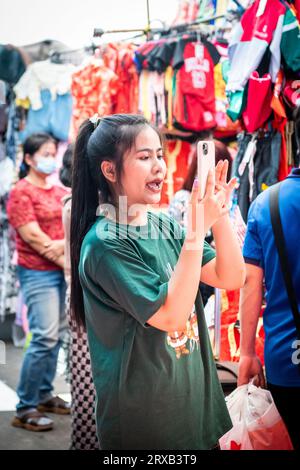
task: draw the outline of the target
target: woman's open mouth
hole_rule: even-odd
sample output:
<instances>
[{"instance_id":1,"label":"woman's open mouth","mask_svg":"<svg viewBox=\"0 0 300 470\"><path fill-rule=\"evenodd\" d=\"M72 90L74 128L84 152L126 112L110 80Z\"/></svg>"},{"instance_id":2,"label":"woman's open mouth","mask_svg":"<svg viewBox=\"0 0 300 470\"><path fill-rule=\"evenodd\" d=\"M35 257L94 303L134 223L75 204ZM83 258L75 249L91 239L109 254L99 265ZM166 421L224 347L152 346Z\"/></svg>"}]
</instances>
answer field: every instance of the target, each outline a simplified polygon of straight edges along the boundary
<instances>
[{"instance_id":1,"label":"woman's open mouth","mask_svg":"<svg viewBox=\"0 0 300 470\"><path fill-rule=\"evenodd\" d=\"M163 182L162 180L159 180L155 181L150 182L152 183L147 183L146 186L150 191L154 193L158 193L160 192L162 188Z\"/></svg>"}]
</instances>

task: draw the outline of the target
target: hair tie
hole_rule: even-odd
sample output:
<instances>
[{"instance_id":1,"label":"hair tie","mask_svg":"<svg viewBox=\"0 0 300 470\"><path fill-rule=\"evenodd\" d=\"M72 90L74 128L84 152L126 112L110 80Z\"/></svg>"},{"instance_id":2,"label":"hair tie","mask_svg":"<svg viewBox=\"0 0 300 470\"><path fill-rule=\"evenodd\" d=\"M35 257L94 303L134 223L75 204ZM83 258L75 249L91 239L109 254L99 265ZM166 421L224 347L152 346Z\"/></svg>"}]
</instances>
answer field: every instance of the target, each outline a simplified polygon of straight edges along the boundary
<instances>
[{"instance_id":1,"label":"hair tie","mask_svg":"<svg viewBox=\"0 0 300 470\"><path fill-rule=\"evenodd\" d=\"M89 121L94 125L94 131L96 128L99 124L101 120L101 118L98 113L95 113L90 119L89 117Z\"/></svg>"}]
</instances>

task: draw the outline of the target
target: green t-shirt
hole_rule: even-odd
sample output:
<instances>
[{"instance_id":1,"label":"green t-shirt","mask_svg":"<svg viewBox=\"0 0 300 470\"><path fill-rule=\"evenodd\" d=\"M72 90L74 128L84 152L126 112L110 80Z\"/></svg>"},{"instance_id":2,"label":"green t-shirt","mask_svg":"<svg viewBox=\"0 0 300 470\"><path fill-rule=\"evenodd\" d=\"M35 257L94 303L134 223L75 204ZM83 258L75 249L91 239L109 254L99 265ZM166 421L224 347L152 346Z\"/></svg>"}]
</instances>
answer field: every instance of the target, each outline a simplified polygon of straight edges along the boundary
<instances>
[{"instance_id":1,"label":"green t-shirt","mask_svg":"<svg viewBox=\"0 0 300 470\"><path fill-rule=\"evenodd\" d=\"M168 282L177 263L184 239L184 235L180 226L166 215L149 213L147 226L135 227L118 224L100 216L83 241L79 271L83 289L85 311L94 382L97 396L96 417L98 437L102 449L129 449L186 450L209 449L216 445L219 438L231 428L231 424L213 358L203 310L201 296L198 291L195 306L185 331L169 334L147 325L148 321L164 303L167 296ZM205 242L203 258L203 265L215 258L215 253Z\"/></svg>"}]
</instances>

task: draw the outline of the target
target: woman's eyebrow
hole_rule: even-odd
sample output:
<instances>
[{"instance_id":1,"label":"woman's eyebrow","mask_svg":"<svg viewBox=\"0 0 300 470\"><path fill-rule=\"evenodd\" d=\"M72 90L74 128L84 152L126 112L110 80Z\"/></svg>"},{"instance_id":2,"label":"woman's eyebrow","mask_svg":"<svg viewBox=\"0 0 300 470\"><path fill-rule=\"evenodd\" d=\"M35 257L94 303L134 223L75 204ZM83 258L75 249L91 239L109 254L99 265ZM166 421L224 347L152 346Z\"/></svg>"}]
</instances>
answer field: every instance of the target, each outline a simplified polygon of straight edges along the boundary
<instances>
[{"instance_id":1,"label":"woman's eyebrow","mask_svg":"<svg viewBox=\"0 0 300 470\"><path fill-rule=\"evenodd\" d=\"M150 148L141 148L143 149L139 149L138 148L137 153L145 151L151 152L154 150ZM156 152L161 151L162 149L162 147L161 147L157 149Z\"/></svg>"}]
</instances>

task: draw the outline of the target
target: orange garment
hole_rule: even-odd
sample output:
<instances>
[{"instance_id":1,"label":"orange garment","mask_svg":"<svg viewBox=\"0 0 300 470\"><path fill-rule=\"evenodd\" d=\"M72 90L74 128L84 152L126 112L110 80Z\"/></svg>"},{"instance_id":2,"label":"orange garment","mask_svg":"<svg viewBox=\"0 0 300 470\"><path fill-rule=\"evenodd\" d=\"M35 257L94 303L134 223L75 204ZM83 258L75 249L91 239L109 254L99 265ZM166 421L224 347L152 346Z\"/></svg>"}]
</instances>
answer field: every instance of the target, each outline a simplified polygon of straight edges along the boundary
<instances>
[{"instance_id":1,"label":"orange garment","mask_svg":"<svg viewBox=\"0 0 300 470\"><path fill-rule=\"evenodd\" d=\"M287 123L287 118L284 106L282 102L282 95L283 87L284 75L282 70L280 70L277 76L274 88L272 101L271 102L271 108L273 109L274 113L273 127L278 130L281 134L281 151L278 177L279 181L284 180L288 175L290 171L289 170L287 152L285 136L285 127Z\"/></svg>"},{"instance_id":2,"label":"orange garment","mask_svg":"<svg viewBox=\"0 0 300 470\"><path fill-rule=\"evenodd\" d=\"M110 43L105 46L102 57L105 65L117 75L119 87L116 95L114 113L132 113L134 114L138 112L138 82L139 80L136 66L133 59L136 48L133 44L119 43Z\"/></svg>"},{"instance_id":3,"label":"orange garment","mask_svg":"<svg viewBox=\"0 0 300 470\"><path fill-rule=\"evenodd\" d=\"M222 290L221 313L221 334L220 357L220 361L227 361L238 362L240 357L240 328L238 315L240 291L239 290L231 291L226 291ZM264 308L263 306L258 324L256 336L256 352L262 364L264 364L264 332L262 318Z\"/></svg>"},{"instance_id":4,"label":"orange garment","mask_svg":"<svg viewBox=\"0 0 300 470\"><path fill-rule=\"evenodd\" d=\"M215 99L216 101L216 113L215 117L217 125L213 135L217 138L222 138L235 135L241 131L240 121L238 120L234 122L230 119L225 110L228 108L228 100L226 96L226 85L222 75L222 64L220 61L214 68Z\"/></svg>"},{"instance_id":5,"label":"orange garment","mask_svg":"<svg viewBox=\"0 0 300 470\"><path fill-rule=\"evenodd\" d=\"M111 70L116 73L117 66L118 62L119 48L117 44L115 43L110 43L105 45L103 49L101 47L101 51L102 55L101 56L105 66Z\"/></svg>"},{"instance_id":6,"label":"orange garment","mask_svg":"<svg viewBox=\"0 0 300 470\"><path fill-rule=\"evenodd\" d=\"M78 132L79 127L84 120L91 117L96 113L103 116L113 113L117 93L119 89L119 84L117 75L100 61L93 61L82 69L73 74L72 79L71 91L73 98L72 137L75 138Z\"/></svg>"},{"instance_id":7,"label":"orange garment","mask_svg":"<svg viewBox=\"0 0 300 470\"><path fill-rule=\"evenodd\" d=\"M135 47L132 45L127 45L119 50L117 67L115 71L118 77L119 86L119 90L116 97L116 102L115 113L137 113L138 109L139 78L135 64L133 60Z\"/></svg>"},{"instance_id":8,"label":"orange garment","mask_svg":"<svg viewBox=\"0 0 300 470\"><path fill-rule=\"evenodd\" d=\"M178 140L167 140L165 146L165 150L167 169L167 174L163 186L162 195L160 205L168 204L176 192L180 190L187 175L189 162L191 161L191 152L194 151L194 147L187 142Z\"/></svg>"}]
</instances>

